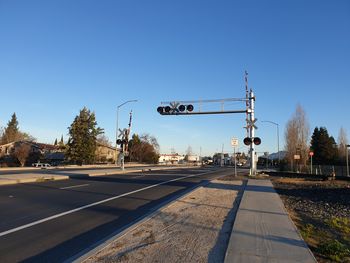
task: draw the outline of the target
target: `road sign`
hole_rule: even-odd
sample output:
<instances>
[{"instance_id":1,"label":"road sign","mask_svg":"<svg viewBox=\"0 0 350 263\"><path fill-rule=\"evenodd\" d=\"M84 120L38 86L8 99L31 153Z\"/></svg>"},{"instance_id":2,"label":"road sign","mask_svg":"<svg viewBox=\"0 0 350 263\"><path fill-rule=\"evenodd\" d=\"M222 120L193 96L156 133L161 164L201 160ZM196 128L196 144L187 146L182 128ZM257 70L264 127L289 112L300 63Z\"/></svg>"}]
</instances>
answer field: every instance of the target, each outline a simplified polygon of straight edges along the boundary
<instances>
[{"instance_id":1,"label":"road sign","mask_svg":"<svg viewBox=\"0 0 350 263\"><path fill-rule=\"evenodd\" d=\"M238 139L237 138L233 138L232 137L231 142L232 147L238 147L239 143Z\"/></svg>"},{"instance_id":2,"label":"road sign","mask_svg":"<svg viewBox=\"0 0 350 263\"><path fill-rule=\"evenodd\" d=\"M314 152L309 152L309 155L312 156L314 155Z\"/></svg>"}]
</instances>

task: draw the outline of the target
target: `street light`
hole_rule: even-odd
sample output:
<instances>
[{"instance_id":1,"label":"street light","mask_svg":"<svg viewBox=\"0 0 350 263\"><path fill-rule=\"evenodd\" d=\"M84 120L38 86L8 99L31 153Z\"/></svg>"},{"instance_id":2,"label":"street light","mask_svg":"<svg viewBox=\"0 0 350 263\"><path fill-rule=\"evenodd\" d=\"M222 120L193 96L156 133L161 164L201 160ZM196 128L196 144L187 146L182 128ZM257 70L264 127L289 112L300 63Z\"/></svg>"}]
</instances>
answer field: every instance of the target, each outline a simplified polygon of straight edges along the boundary
<instances>
[{"instance_id":1,"label":"street light","mask_svg":"<svg viewBox=\"0 0 350 263\"><path fill-rule=\"evenodd\" d=\"M277 139L278 155L278 164L280 164L280 157L279 142L279 124L272 121L271 121L265 120L267 121L261 121L264 122L270 123L276 125L277 133Z\"/></svg>"},{"instance_id":2,"label":"street light","mask_svg":"<svg viewBox=\"0 0 350 263\"><path fill-rule=\"evenodd\" d=\"M127 101L126 101L118 106L117 105L117 110L116 127L116 145L115 154L116 158L115 163L117 166L118 162L117 156L118 154L118 149L117 142L119 133L118 135L118 130L119 126L118 128L119 114L119 108L128 103L133 102L137 102L137 100L129 100ZM121 168L124 170L124 167Z\"/></svg>"},{"instance_id":3,"label":"street light","mask_svg":"<svg viewBox=\"0 0 350 263\"><path fill-rule=\"evenodd\" d=\"M346 145L346 158L347 172L347 176L350 176L349 173L349 164L348 153L348 149L350 146L350 145Z\"/></svg>"}]
</instances>

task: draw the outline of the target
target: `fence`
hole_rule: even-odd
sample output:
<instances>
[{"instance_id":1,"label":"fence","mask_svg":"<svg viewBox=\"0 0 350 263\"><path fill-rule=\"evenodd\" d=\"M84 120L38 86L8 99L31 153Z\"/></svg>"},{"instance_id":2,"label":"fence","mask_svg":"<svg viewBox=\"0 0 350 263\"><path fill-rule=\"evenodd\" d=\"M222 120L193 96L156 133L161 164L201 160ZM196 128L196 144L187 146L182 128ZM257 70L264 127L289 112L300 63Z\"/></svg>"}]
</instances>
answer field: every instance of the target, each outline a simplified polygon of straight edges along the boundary
<instances>
[{"instance_id":1,"label":"fence","mask_svg":"<svg viewBox=\"0 0 350 263\"><path fill-rule=\"evenodd\" d=\"M299 173L303 173L319 175L331 175L335 172L335 176L348 176L347 173L347 167L345 166L325 165L313 165L311 171L311 166L309 165L299 165L297 166L292 166L294 167L288 166L284 166L282 170L285 171L290 171Z\"/></svg>"}]
</instances>

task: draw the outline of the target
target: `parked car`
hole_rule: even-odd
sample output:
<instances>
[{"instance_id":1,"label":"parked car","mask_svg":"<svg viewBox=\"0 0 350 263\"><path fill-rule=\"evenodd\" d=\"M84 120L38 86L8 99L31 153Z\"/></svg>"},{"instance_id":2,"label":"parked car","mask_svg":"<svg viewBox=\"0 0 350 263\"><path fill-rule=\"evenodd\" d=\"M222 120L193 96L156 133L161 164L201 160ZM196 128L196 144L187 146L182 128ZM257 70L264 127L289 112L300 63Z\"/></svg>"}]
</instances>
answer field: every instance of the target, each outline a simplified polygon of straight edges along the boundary
<instances>
[{"instance_id":1,"label":"parked car","mask_svg":"<svg viewBox=\"0 0 350 263\"><path fill-rule=\"evenodd\" d=\"M45 169L49 167L51 167L51 165L47 163L33 163L32 165L33 167L37 167L40 168Z\"/></svg>"}]
</instances>

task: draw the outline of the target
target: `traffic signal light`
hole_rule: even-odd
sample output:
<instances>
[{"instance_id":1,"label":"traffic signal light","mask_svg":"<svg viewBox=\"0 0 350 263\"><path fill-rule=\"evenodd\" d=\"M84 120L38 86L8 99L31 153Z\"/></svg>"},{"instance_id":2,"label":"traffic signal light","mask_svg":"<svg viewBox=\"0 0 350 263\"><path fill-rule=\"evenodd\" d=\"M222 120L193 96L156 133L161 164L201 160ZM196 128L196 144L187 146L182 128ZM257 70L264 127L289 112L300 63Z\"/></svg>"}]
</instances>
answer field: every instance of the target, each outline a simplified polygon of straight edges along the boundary
<instances>
[{"instance_id":1,"label":"traffic signal light","mask_svg":"<svg viewBox=\"0 0 350 263\"><path fill-rule=\"evenodd\" d=\"M245 137L243 141L244 143L244 144L248 146L248 144L249 146L252 142L251 138L247 137L246 138Z\"/></svg>"},{"instance_id":2,"label":"traffic signal light","mask_svg":"<svg viewBox=\"0 0 350 263\"><path fill-rule=\"evenodd\" d=\"M261 143L261 139L258 137L251 138L247 137L246 138L245 137L243 141L244 143L244 144L248 146L249 144L250 146L252 142L253 143L256 145L260 145Z\"/></svg>"},{"instance_id":3,"label":"traffic signal light","mask_svg":"<svg viewBox=\"0 0 350 263\"><path fill-rule=\"evenodd\" d=\"M187 105L186 109L187 107L187 111L192 112L194 109L193 105L189 104L191 105Z\"/></svg>"},{"instance_id":4,"label":"traffic signal light","mask_svg":"<svg viewBox=\"0 0 350 263\"><path fill-rule=\"evenodd\" d=\"M180 105L178 108L180 112L184 112L186 109L185 105Z\"/></svg>"},{"instance_id":5,"label":"traffic signal light","mask_svg":"<svg viewBox=\"0 0 350 263\"><path fill-rule=\"evenodd\" d=\"M167 113L169 113L171 110L170 106L166 106L165 108L164 106L164 111Z\"/></svg>"},{"instance_id":6,"label":"traffic signal light","mask_svg":"<svg viewBox=\"0 0 350 263\"><path fill-rule=\"evenodd\" d=\"M261 143L261 139L259 137L255 137L253 140L254 144L256 145L260 145Z\"/></svg>"},{"instance_id":7,"label":"traffic signal light","mask_svg":"<svg viewBox=\"0 0 350 263\"><path fill-rule=\"evenodd\" d=\"M157 112L162 115L169 115L173 114L175 115L179 112L184 113L182 112L188 111L186 112L191 112L194 110L194 106L192 104L186 105L182 105L176 106L179 104L170 104L170 106L160 106L157 108Z\"/></svg>"}]
</instances>

